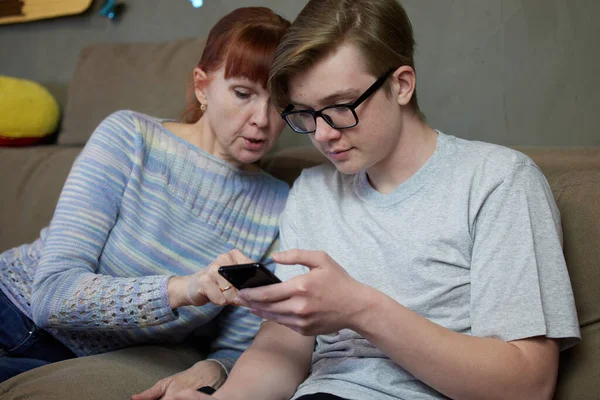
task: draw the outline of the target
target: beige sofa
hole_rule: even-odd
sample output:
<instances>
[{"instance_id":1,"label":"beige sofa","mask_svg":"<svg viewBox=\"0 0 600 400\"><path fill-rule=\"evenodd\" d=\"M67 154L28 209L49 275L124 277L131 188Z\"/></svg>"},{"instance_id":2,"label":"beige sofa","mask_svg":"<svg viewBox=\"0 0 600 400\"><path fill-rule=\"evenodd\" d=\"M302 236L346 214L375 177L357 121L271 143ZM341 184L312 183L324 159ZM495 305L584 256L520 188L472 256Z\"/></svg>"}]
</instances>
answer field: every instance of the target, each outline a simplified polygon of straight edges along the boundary
<instances>
[{"instance_id":1,"label":"beige sofa","mask_svg":"<svg viewBox=\"0 0 600 400\"><path fill-rule=\"evenodd\" d=\"M199 57L204 42L191 39L167 43L95 45L82 51L71 85L57 145L27 148L0 148L0 182L3 188L0 211L0 250L34 240L42 227L49 222L62 185L73 161L95 126L112 111L127 108L158 116L177 118L185 104L184 95L191 71ZM543 170L551 185L561 212L564 234L564 250L575 294L583 338L580 344L562 353L556 399L585 400L600 399L600 149L562 149L522 148ZM157 380L186 368L202 357L187 347L174 349L157 346L148 346L104 355L62 362L25 373L0 385L0 399L121 399L146 388ZM285 131L276 151L263 160L264 169L292 184L301 169L325 161L311 146L294 147L306 139Z\"/></svg>"}]
</instances>

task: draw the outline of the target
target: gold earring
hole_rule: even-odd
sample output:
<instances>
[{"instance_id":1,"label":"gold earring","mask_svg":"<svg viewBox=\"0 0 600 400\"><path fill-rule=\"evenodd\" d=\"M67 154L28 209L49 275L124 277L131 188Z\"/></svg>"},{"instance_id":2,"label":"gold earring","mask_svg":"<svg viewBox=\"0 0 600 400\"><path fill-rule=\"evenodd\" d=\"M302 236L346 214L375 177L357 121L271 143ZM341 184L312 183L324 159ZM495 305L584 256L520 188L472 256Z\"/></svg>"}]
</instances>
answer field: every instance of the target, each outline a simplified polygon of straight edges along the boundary
<instances>
[{"instance_id":1,"label":"gold earring","mask_svg":"<svg viewBox=\"0 0 600 400\"><path fill-rule=\"evenodd\" d=\"M205 112L206 109L206 105L202 103L200 106L200 108L202 112Z\"/></svg>"}]
</instances>

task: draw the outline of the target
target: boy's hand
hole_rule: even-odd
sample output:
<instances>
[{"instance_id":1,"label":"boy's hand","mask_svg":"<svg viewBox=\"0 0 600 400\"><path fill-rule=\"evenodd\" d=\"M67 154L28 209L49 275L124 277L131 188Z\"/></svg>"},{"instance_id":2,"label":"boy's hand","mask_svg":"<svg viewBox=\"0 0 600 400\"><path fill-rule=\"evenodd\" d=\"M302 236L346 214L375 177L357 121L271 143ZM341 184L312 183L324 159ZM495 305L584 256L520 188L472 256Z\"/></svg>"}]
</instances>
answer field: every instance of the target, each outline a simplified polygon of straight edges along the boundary
<instances>
[{"instance_id":1,"label":"boy's hand","mask_svg":"<svg viewBox=\"0 0 600 400\"><path fill-rule=\"evenodd\" d=\"M236 304L248 307L255 315L286 326L295 331L307 336L334 333L345 328L351 328L356 319L368 306L364 300L373 289L356 281L336 262L327 254L321 251L292 250L273 254L273 258L278 264L292 265L299 264L310 268L309 272L285 282L258 288L244 289L236 300Z\"/></svg>"}]
</instances>

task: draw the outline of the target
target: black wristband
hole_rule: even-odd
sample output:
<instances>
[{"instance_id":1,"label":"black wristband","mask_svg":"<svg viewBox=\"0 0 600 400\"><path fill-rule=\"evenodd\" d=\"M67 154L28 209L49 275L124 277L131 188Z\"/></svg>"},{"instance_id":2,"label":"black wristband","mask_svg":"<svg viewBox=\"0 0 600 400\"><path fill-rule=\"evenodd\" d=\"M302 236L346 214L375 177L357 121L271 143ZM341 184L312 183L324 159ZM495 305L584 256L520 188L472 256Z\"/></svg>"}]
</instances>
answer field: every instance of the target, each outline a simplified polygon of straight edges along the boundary
<instances>
[{"instance_id":1,"label":"black wristband","mask_svg":"<svg viewBox=\"0 0 600 400\"><path fill-rule=\"evenodd\" d=\"M212 395L216 390L210 386L205 386L198 389L196 390L199 392L201 392L207 394Z\"/></svg>"}]
</instances>

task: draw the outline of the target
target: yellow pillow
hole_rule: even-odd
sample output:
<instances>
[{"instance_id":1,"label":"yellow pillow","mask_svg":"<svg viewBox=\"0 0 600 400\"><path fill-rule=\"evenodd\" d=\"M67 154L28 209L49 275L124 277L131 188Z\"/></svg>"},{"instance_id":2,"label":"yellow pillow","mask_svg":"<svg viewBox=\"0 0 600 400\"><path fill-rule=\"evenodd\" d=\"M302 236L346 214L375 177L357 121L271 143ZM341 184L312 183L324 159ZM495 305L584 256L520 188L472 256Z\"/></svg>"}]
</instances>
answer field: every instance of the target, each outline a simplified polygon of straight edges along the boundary
<instances>
[{"instance_id":1,"label":"yellow pillow","mask_svg":"<svg viewBox=\"0 0 600 400\"><path fill-rule=\"evenodd\" d=\"M56 131L60 118L60 112L58 104L53 96L41 85L32 81L0 75L0 145L23 145L37 143Z\"/></svg>"}]
</instances>

